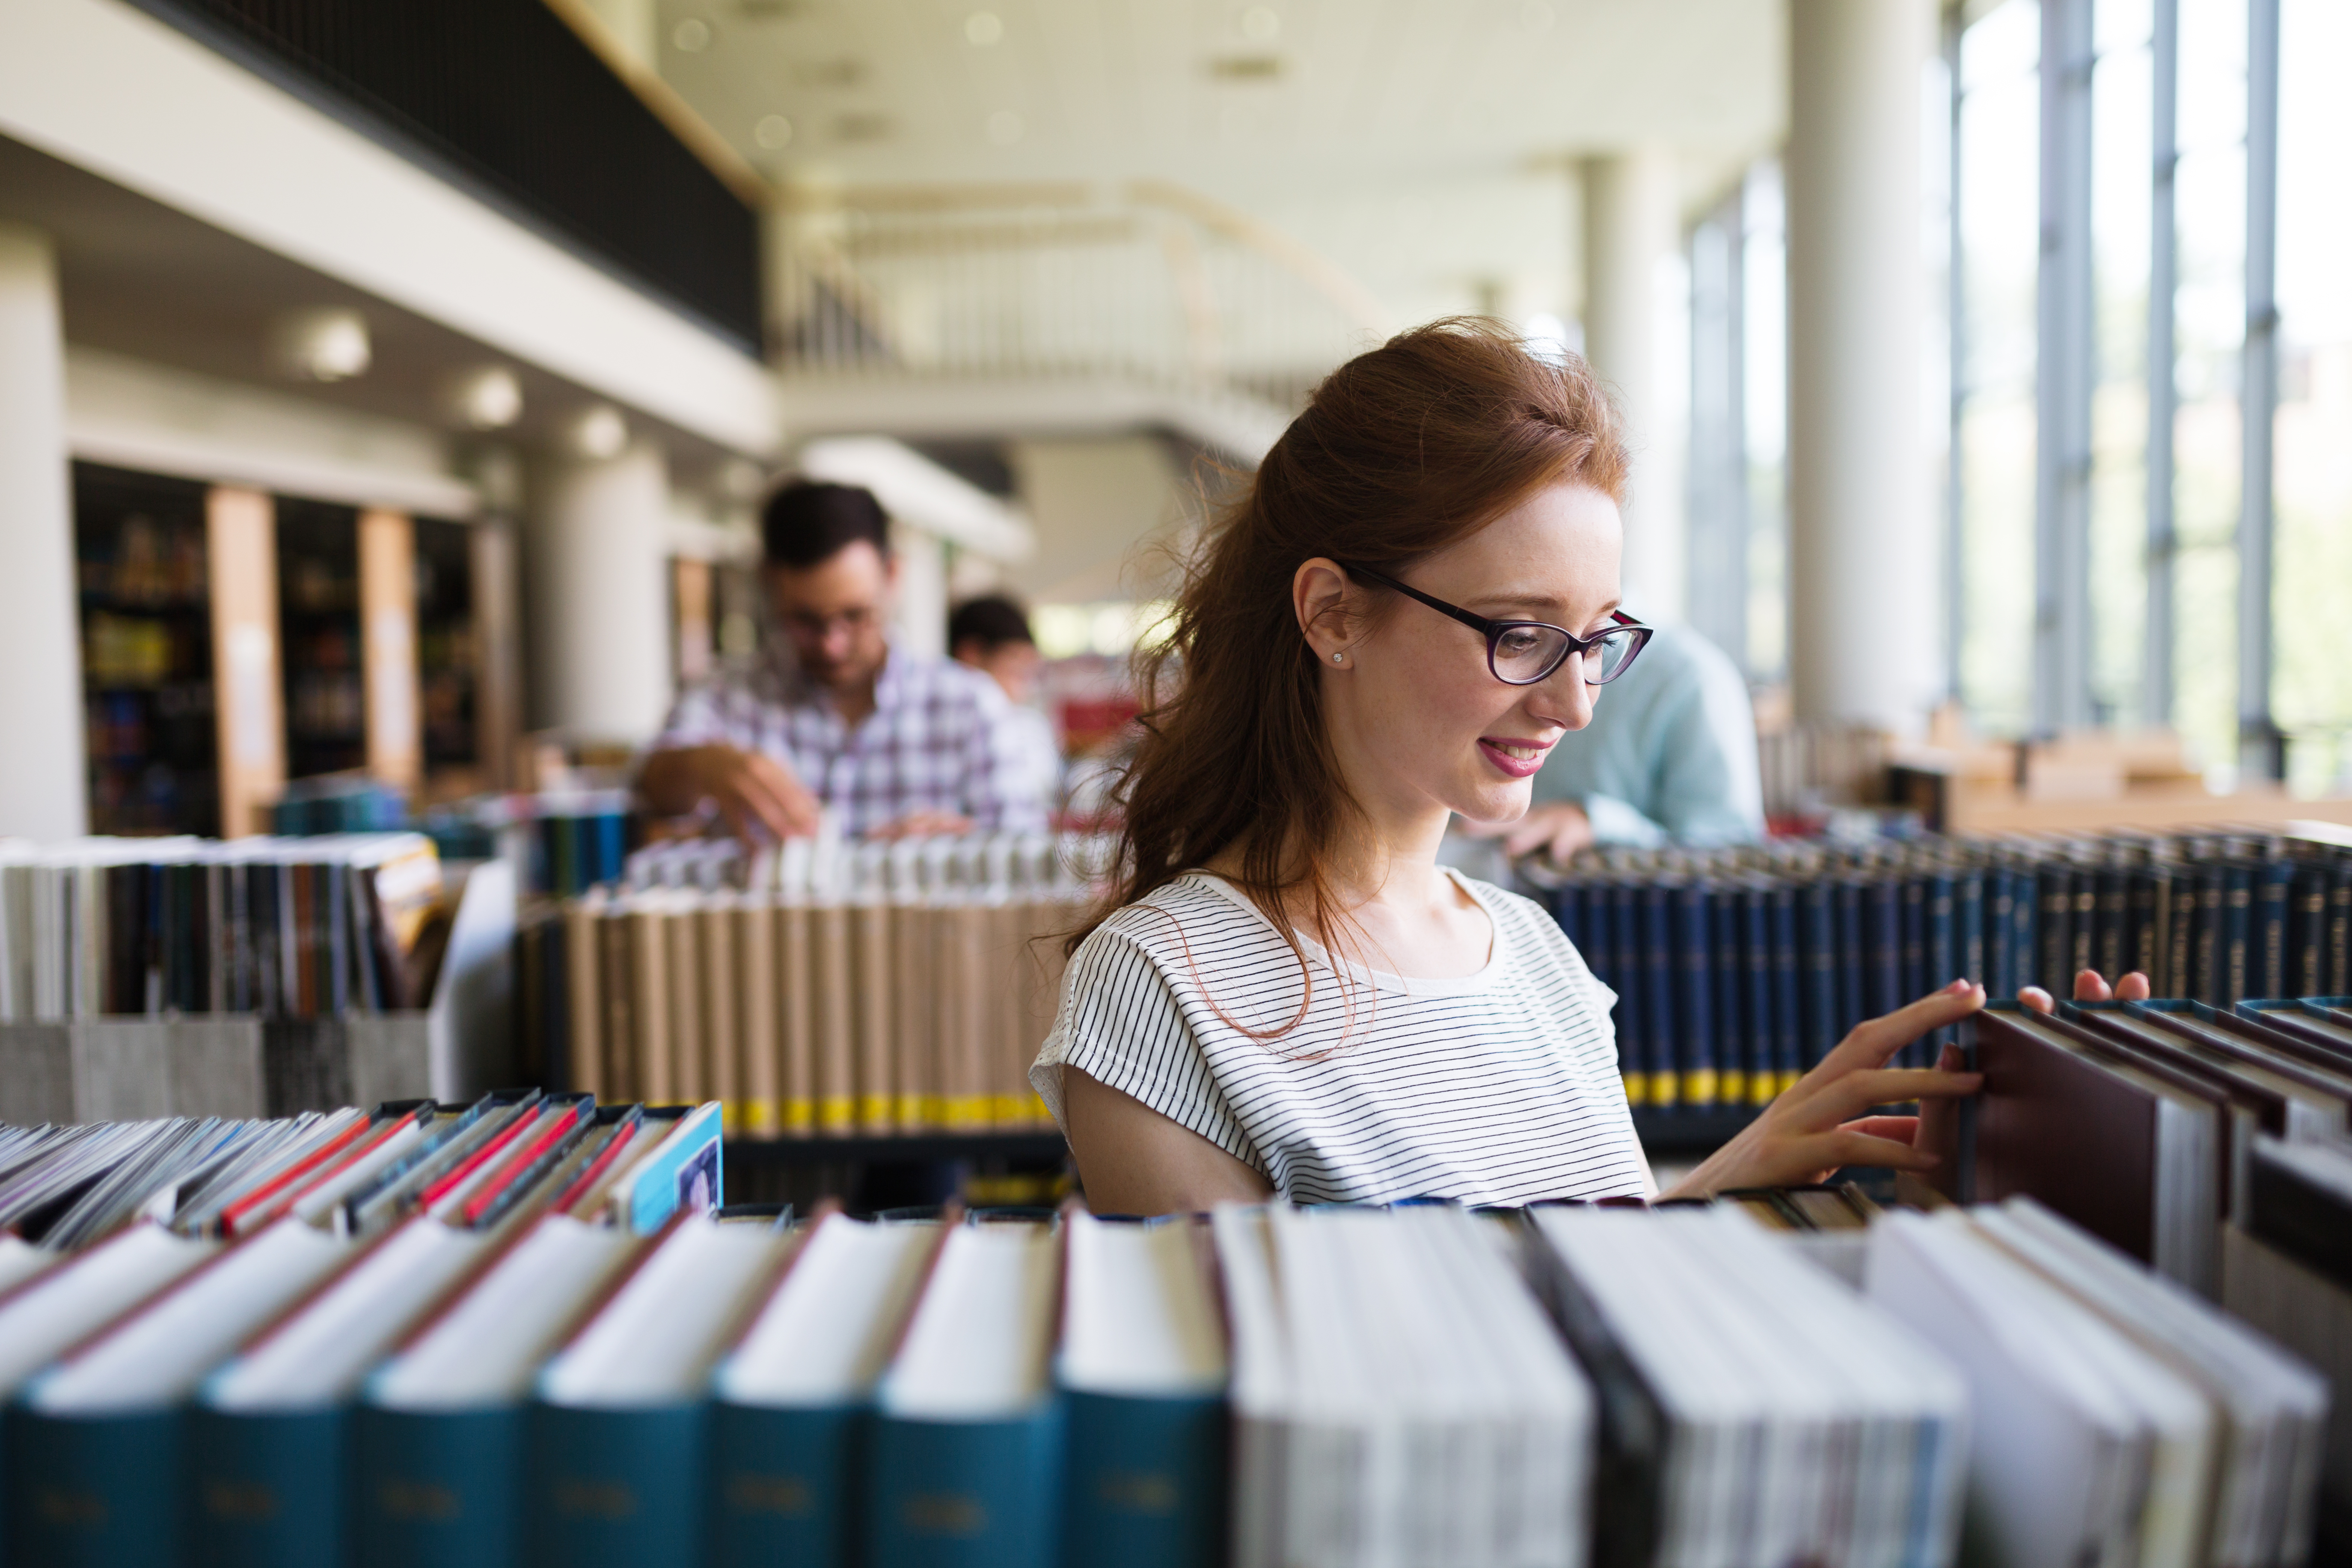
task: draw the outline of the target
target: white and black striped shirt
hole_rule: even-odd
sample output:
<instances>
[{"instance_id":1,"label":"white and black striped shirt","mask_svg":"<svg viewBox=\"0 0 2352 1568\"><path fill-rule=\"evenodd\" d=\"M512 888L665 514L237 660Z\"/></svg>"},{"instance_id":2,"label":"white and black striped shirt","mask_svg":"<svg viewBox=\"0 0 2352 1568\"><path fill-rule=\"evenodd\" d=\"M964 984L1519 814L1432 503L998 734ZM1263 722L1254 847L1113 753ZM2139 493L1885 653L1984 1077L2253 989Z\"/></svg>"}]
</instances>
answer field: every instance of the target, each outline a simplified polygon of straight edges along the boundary
<instances>
[{"instance_id":1,"label":"white and black striped shirt","mask_svg":"<svg viewBox=\"0 0 2352 1568\"><path fill-rule=\"evenodd\" d=\"M1061 1069L1073 1066L1193 1131L1264 1173L1278 1193L1295 1202L1387 1202L1432 1195L1479 1205L1649 1194L1653 1184L1623 1097L1609 1011L1615 1000L1538 904L1486 883L1454 875L1489 916L1495 935L1487 964L1472 976L1412 981L1349 965L1344 989L1321 947L1306 940L1307 969L1248 899L1220 878L1193 871L1116 913L1083 942L1069 965L1055 1025L1031 1072L1032 1082L1065 1127ZM1272 1038L1254 1037L1291 1019L1309 984L1312 993L1299 1024Z\"/></svg>"}]
</instances>

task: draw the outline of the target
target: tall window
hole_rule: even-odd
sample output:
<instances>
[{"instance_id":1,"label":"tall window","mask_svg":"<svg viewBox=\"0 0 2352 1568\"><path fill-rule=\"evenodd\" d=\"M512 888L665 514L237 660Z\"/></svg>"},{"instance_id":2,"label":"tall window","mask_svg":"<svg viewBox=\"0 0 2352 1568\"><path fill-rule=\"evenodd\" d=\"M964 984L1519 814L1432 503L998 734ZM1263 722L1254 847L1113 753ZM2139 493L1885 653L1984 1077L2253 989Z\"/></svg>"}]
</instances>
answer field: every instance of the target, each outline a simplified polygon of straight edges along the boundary
<instances>
[{"instance_id":1,"label":"tall window","mask_svg":"<svg viewBox=\"0 0 2352 1568\"><path fill-rule=\"evenodd\" d=\"M2287 736L2288 779L2299 792L2352 792L2352 616L2345 613L2344 597L2352 581L2352 205L2346 201L2345 157L2352 143L2352 100L2343 79L2352 61L2352 8L2340 0L2283 0L2281 51L2277 290L2283 351L2274 436L2276 664L2273 689L2274 715Z\"/></svg>"}]
</instances>

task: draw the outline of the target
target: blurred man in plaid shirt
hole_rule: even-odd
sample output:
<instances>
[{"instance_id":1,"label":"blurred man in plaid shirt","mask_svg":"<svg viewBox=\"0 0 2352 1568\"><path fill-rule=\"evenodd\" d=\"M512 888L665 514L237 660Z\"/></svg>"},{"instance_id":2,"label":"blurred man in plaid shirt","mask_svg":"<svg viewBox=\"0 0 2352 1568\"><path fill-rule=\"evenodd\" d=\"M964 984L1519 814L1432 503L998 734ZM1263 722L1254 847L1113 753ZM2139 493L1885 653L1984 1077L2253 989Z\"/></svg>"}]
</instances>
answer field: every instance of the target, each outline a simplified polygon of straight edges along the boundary
<instances>
[{"instance_id":1,"label":"blurred man in plaid shirt","mask_svg":"<svg viewBox=\"0 0 2352 1568\"><path fill-rule=\"evenodd\" d=\"M1027 783L1008 699L988 676L947 660L918 658L891 649L886 633L898 574L882 509L869 491L856 487L796 481L775 493L763 513L765 575L783 647L749 679L721 679L689 689L677 700L644 768L639 785L656 812L682 815L709 801L747 839L814 834L820 806L832 807L851 836L892 837L980 830L1043 830L1048 805Z\"/></svg>"}]
</instances>

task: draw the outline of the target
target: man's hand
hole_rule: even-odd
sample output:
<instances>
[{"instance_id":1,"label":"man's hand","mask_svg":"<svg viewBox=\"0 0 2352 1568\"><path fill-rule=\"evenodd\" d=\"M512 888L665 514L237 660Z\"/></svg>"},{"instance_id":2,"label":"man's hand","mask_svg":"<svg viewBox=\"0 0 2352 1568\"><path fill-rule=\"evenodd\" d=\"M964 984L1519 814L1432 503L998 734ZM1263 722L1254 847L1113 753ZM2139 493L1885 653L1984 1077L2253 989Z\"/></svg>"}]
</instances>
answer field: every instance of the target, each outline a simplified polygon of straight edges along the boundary
<instances>
[{"instance_id":1,"label":"man's hand","mask_svg":"<svg viewBox=\"0 0 2352 1568\"><path fill-rule=\"evenodd\" d=\"M668 815L684 814L706 800L714 803L738 837L750 845L763 837L780 839L814 835L819 823L819 803L783 763L765 754L719 743L656 752L648 759L640 776L640 787L656 809Z\"/></svg>"},{"instance_id":2,"label":"man's hand","mask_svg":"<svg viewBox=\"0 0 2352 1568\"><path fill-rule=\"evenodd\" d=\"M866 838L886 840L969 834L973 826L970 819L957 814L942 810L925 809L916 811L868 832Z\"/></svg>"},{"instance_id":3,"label":"man's hand","mask_svg":"<svg viewBox=\"0 0 2352 1568\"><path fill-rule=\"evenodd\" d=\"M1579 850L1596 842L1588 816L1580 805L1566 801L1535 804L1522 818L1512 824L1464 824L1464 831L1473 838L1502 837L1506 854L1518 858L1542 847L1556 863L1564 864Z\"/></svg>"}]
</instances>

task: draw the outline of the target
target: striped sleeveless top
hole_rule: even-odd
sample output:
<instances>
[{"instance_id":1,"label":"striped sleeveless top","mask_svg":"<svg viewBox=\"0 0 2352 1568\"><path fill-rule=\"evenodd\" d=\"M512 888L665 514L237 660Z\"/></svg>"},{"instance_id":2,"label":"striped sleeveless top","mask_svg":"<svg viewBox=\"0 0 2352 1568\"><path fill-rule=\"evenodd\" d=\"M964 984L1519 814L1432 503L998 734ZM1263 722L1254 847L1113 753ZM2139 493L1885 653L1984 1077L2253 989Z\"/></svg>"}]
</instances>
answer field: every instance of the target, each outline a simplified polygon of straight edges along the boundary
<instances>
[{"instance_id":1,"label":"striped sleeveless top","mask_svg":"<svg viewBox=\"0 0 2352 1568\"><path fill-rule=\"evenodd\" d=\"M1066 1131L1061 1073L1072 1066L1152 1108L1261 1172L1282 1196L1298 1203L1389 1202L1426 1195L1483 1205L1650 1194L1654 1186L1626 1106L1609 1013L1615 1000L1538 905L1489 884L1448 872L1489 917L1494 937L1487 963L1475 974L1446 980L1409 979L1350 965L1345 991L1324 949L1302 937L1307 969L1246 896L1212 873L1191 872L1108 918L1072 955L1054 1026L1031 1071L1031 1081ZM1276 1028L1297 1013L1306 995L1305 1016L1273 1039L1243 1032Z\"/></svg>"}]
</instances>

